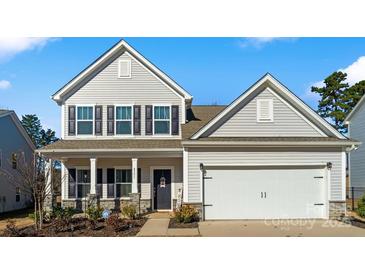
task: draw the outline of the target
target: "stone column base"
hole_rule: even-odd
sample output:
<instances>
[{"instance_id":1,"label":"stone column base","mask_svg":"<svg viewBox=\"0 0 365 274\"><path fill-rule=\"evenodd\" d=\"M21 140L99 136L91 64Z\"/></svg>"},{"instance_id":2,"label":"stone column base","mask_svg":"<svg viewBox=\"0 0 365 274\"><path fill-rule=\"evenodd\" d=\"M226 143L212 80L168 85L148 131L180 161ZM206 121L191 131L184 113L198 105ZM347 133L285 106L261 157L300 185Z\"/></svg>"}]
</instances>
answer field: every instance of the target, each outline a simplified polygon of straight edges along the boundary
<instances>
[{"instance_id":1,"label":"stone column base","mask_svg":"<svg viewBox=\"0 0 365 274\"><path fill-rule=\"evenodd\" d=\"M346 201L330 201L329 204L329 217L332 218L337 218L342 217L346 215Z\"/></svg>"}]
</instances>

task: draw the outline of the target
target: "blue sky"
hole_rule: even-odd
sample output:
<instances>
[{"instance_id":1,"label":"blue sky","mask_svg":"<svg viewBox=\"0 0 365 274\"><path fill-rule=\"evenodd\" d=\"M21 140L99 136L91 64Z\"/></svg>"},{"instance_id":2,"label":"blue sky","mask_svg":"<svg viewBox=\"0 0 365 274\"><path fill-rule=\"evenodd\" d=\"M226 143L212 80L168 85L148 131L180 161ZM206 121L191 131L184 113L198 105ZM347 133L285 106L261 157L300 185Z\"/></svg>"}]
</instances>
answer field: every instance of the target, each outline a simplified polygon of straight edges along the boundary
<instances>
[{"instance_id":1,"label":"blue sky","mask_svg":"<svg viewBox=\"0 0 365 274\"><path fill-rule=\"evenodd\" d=\"M365 78L365 38L204 38L125 38L129 43L182 86L194 96L194 104L228 104L264 74L269 71L296 94L315 109L317 105L317 98L308 91L313 84L320 85L322 80L334 71L343 70L349 74L349 82L354 83ZM50 99L51 95L118 41L121 38L18 38L12 39L0 38L0 108L14 109L19 116L26 114L36 114L40 117L42 124L55 130L59 135L60 129L60 107Z\"/></svg>"}]
</instances>

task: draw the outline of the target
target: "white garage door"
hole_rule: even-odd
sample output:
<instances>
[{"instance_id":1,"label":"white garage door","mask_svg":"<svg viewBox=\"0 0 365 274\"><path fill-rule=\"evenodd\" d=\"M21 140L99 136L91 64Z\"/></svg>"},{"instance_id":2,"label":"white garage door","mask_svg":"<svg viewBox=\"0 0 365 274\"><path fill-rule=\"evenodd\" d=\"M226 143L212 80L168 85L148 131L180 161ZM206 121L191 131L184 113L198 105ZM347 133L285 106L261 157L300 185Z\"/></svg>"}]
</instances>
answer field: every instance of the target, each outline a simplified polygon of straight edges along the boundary
<instances>
[{"instance_id":1,"label":"white garage door","mask_svg":"<svg viewBox=\"0 0 365 274\"><path fill-rule=\"evenodd\" d=\"M221 168L207 169L205 183L205 217L207 220L211 219L264 219L287 218L325 218L326 214L326 181L324 168L316 167L268 167L226 168Z\"/></svg>"}]
</instances>

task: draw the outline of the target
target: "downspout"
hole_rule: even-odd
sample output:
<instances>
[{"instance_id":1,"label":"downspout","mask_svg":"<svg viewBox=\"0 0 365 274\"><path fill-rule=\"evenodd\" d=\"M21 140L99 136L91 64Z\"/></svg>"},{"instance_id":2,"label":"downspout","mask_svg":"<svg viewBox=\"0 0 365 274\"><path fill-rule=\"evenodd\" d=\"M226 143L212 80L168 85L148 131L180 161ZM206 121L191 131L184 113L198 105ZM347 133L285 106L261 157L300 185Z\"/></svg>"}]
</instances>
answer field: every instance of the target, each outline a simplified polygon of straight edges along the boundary
<instances>
[{"instance_id":1,"label":"downspout","mask_svg":"<svg viewBox=\"0 0 365 274\"><path fill-rule=\"evenodd\" d=\"M202 193L202 221L205 221L205 172L203 163L200 163L201 178L202 182L202 191L201 189Z\"/></svg>"}]
</instances>

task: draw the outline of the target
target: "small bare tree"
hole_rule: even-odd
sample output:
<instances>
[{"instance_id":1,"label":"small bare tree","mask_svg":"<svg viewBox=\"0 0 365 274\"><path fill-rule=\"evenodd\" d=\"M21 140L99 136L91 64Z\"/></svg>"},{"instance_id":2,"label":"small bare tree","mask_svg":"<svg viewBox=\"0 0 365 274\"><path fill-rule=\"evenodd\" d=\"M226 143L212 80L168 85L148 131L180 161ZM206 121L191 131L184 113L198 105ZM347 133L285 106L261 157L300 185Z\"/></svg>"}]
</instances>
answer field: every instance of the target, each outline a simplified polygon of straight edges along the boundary
<instances>
[{"instance_id":1,"label":"small bare tree","mask_svg":"<svg viewBox=\"0 0 365 274\"><path fill-rule=\"evenodd\" d=\"M55 166L53 163L50 167L46 167L46 163L45 159L36 154L30 159L25 159L24 154L20 153L18 159L16 159L16 167L12 171L14 172L1 171L8 179L11 184L15 187L18 187L22 192L31 196L34 203L34 215L35 229L38 230L42 229L44 214L44 204L47 199L53 199L52 194L53 190L57 187L55 184L61 184L62 180L55 180ZM52 180L48 183L48 176L51 176ZM13 164L14 158L9 164Z\"/></svg>"}]
</instances>

